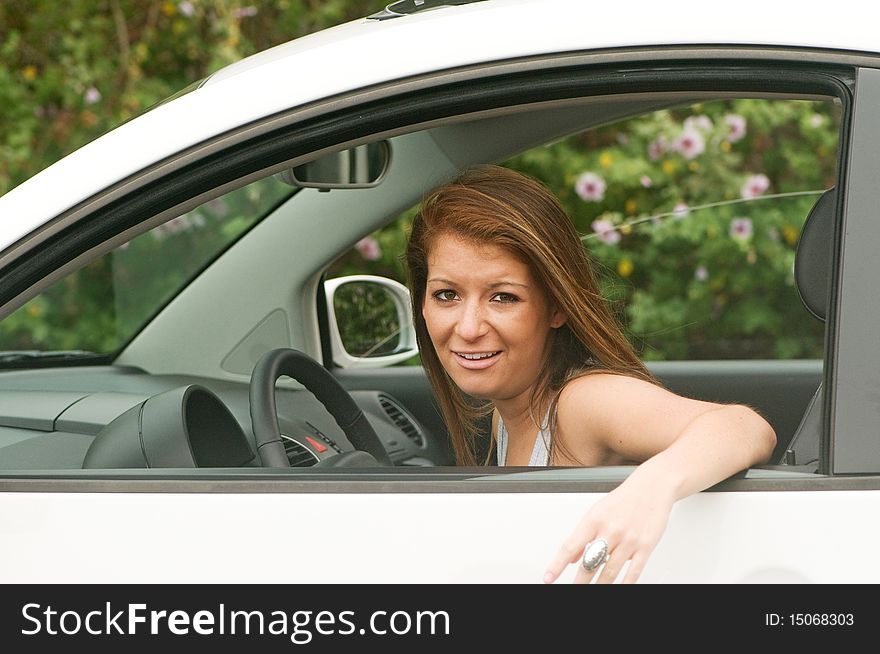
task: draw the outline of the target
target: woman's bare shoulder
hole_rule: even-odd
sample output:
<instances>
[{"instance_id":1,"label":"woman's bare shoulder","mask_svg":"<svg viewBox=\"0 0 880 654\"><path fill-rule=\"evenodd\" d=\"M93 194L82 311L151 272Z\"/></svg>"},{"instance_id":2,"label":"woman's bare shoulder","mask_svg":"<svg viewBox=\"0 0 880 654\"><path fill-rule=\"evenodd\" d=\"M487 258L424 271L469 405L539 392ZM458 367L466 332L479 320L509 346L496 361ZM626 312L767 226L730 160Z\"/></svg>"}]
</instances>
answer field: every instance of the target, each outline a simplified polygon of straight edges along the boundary
<instances>
[{"instance_id":1,"label":"woman's bare shoulder","mask_svg":"<svg viewBox=\"0 0 880 654\"><path fill-rule=\"evenodd\" d=\"M658 386L645 380L619 373L598 370L594 372L589 372L568 381L561 390L559 398L559 404L563 409L578 412L598 403L610 402L614 404L629 402L633 394L663 390Z\"/></svg>"},{"instance_id":2,"label":"woman's bare shoulder","mask_svg":"<svg viewBox=\"0 0 880 654\"><path fill-rule=\"evenodd\" d=\"M562 434L580 434L595 446L603 446L629 459L642 460L667 447L680 435L690 422L703 413L720 408L721 405L678 395L657 384L628 375L596 372L569 381L560 394L556 417Z\"/></svg>"},{"instance_id":3,"label":"woman's bare shoulder","mask_svg":"<svg viewBox=\"0 0 880 654\"><path fill-rule=\"evenodd\" d=\"M644 411L646 406L669 406L669 400L676 397L668 391L649 381L623 374L596 370L568 381L560 393L557 408L557 421L561 433L568 434L576 433L596 445L604 444L608 447L616 447L619 433L630 429L633 419Z\"/></svg>"}]
</instances>

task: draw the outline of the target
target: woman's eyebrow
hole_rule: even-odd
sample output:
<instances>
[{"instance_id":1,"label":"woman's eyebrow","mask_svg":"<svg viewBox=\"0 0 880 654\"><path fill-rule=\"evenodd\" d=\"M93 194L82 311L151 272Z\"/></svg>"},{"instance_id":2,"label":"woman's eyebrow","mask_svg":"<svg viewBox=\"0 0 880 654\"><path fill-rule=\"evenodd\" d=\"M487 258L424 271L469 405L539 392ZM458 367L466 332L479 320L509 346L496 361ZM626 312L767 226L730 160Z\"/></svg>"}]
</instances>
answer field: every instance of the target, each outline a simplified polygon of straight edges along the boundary
<instances>
[{"instance_id":1,"label":"woman's eyebrow","mask_svg":"<svg viewBox=\"0 0 880 654\"><path fill-rule=\"evenodd\" d=\"M522 283L510 281L503 280L503 281L496 282L489 285L488 288L495 288L505 286L516 286L528 289L528 285Z\"/></svg>"},{"instance_id":2,"label":"woman's eyebrow","mask_svg":"<svg viewBox=\"0 0 880 654\"><path fill-rule=\"evenodd\" d=\"M522 283L506 280L501 280L487 285L487 288L492 289L505 286L515 286L529 289L528 285ZM431 278L426 281L429 283L438 283L453 286L457 283L443 278Z\"/></svg>"}]
</instances>

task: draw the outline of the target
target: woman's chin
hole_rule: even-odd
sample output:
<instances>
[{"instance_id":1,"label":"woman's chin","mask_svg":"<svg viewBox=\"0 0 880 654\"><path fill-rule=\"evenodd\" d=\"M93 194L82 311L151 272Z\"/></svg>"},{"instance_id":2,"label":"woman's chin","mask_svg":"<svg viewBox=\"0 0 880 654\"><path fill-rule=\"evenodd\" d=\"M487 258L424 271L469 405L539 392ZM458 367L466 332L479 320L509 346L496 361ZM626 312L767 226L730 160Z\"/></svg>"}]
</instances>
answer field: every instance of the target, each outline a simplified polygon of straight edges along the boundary
<instances>
[{"instance_id":1,"label":"woman's chin","mask_svg":"<svg viewBox=\"0 0 880 654\"><path fill-rule=\"evenodd\" d=\"M470 396L482 400L490 400L498 395L494 391L495 385L464 378L463 374L453 378L453 380L460 390Z\"/></svg>"}]
</instances>

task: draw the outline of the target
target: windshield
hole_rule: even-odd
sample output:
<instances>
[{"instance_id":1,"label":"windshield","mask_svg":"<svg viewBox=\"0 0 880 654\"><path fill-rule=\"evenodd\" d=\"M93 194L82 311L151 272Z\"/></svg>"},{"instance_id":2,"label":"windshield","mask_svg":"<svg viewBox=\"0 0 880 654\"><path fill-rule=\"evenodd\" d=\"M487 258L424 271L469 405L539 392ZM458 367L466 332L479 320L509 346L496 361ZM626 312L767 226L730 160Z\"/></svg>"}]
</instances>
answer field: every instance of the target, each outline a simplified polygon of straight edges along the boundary
<instances>
[{"instance_id":1,"label":"windshield","mask_svg":"<svg viewBox=\"0 0 880 654\"><path fill-rule=\"evenodd\" d=\"M0 323L0 366L38 357L68 358L113 354L132 338L202 270L293 191L289 186L269 176L210 201L135 238L59 281L24 305Z\"/></svg>"}]
</instances>

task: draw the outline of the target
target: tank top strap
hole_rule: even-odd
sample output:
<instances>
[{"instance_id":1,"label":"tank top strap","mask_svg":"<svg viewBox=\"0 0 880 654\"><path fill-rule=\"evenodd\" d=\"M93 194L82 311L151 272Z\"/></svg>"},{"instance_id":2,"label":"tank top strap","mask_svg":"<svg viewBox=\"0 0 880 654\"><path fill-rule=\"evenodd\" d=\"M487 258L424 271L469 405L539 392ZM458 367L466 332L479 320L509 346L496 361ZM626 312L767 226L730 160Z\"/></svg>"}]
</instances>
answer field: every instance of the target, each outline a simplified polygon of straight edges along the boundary
<instances>
[{"instance_id":1,"label":"tank top strap","mask_svg":"<svg viewBox=\"0 0 880 654\"><path fill-rule=\"evenodd\" d=\"M531 467L543 467L549 465L549 446L550 442L549 419L549 410L544 418L541 428L537 434L535 443L528 464ZM506 465L507 455L508 435L501 416L499 412L498 417L498 423L496 435L497 459L497 463L500 467Z\"/></svg>"},{"instance_id":2,"label":"tank top strap","mask_svg":"<svg viewBox=\"0 0 880 654\"><path fill-rule=\"evenodd\" d=\"M498 417L498 423L496 435L496 449L497 453L496 457L498 466L503 466L506 464L507 444L507 432L500 414L499 412Z\"/></svg>"},{"instance_id":3,"label":"tank top strap","mask_svg":"<svg viewBox=\"0 0 880 654\"><path fill-rule=\"evenodd\" d=\"M550 442L549 419L549 411L544 420L542 426L537 435L535 443L528 466L540 466L544 467L549 465L549 450Z\"/></svg>"}]
</instances>

